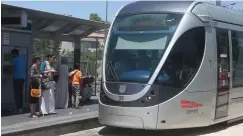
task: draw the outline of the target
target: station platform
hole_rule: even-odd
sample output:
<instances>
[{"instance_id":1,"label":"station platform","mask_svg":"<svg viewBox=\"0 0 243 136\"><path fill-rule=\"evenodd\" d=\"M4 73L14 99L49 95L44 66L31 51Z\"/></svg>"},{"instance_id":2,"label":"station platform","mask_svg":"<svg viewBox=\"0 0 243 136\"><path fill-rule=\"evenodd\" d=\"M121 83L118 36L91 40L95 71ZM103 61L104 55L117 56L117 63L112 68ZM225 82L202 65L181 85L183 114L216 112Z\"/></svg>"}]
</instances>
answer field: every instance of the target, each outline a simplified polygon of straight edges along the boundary
<instances>
[{"instance_id":1,"label":"station platform","mask_svg":"<svg viewBox=\"0 0 243 136\"><path fill-rule=\"evenodd\" d=\"M52 115L44 116L37 118L32 118L28 117L29 113L25 114L10 116L3 117L1 118L2 124L2 128L1 132L3 136L53 136L70 133L71 132L75 132L100 126L97 119L98 115L98 105L99 104L95 103L93 104L79 107L81 108L79 109L72 109L74 108L62 109L56 110L56 114Z\"/></svg>"},{"instance_id":2,"label":"station platform","mask_svg":"<svg viewBox=\"0 0 243 136\"><path fill-rule=\"evenodd\" d=\"M140 130L130 129L111 127L99 127L91 129L63 135L60 136L243 136L243 121L239 121L231 124L227 124L223 123L210 126L206 127L196 128L179 129L167 130Z\"/></svg>"}]
</instances>

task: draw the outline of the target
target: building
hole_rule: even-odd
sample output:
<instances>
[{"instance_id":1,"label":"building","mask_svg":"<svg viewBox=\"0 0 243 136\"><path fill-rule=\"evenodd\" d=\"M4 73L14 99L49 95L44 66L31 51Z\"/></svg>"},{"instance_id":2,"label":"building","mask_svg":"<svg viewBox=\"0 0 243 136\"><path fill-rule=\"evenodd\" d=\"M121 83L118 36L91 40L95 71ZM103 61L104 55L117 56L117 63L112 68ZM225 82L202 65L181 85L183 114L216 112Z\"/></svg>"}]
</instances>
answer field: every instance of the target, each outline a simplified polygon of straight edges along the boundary
<instances>
[{"instance_id":1,"label":"building","mask_svg":"<svg viewBox=\"0 0 243 136\"><path fill-rule=\"evenodd\" d=\"M100 31L92 33L85 38L83 38L80 40L81 44L81 52L87 51L91 51L92 52L96 51L96 46L98 45L98 48L97 49L103 49L105 42L105 31L103 30ZM73 52L74 50L74 44L70 42L63 41L61 47L61 52L64 51L69 52ZM98 44L97 43L98 40Z\"/></svg>"},{"instance_id":2,"label":"building","mask_svg":"<svg viewBox=\"0 0 243 136\"><path fill-rule=\"evenodd\" d=\"M82 46L81 50L86 51L88 50L92 52L96 51L96 46L98 50L99 49L103 49L105 42L105 32L106 31L102 30L91 34L85 38L81 39L81 46ZM98 44L98 48L97 46Z\"/></svg>"},{"instance_id":3,"label":"building","mask_svg":"<svg viewBox=\"0 0 243 136\"><path fill-rule=\"evenodd\" d=\"M99 57L95 58L96 56L102 56L102 51L105 44L105 30L102 30L92 33L85 38L83 38L80 40L81 50L80 61L81 59L81 67L83 71L84 74L92 75L93 76L97 76L98 80L101 78L101 69L102 59ZM62 54L69 57L69 65L72 66L73 60L74 62L72 55L73 57L74 51L74 44L70 42L62 42L61 49ZM88 60L86 58L87 53L92 53L89 55L94 57L92 58L94 59Z\"/></svg>"}]
</instances>

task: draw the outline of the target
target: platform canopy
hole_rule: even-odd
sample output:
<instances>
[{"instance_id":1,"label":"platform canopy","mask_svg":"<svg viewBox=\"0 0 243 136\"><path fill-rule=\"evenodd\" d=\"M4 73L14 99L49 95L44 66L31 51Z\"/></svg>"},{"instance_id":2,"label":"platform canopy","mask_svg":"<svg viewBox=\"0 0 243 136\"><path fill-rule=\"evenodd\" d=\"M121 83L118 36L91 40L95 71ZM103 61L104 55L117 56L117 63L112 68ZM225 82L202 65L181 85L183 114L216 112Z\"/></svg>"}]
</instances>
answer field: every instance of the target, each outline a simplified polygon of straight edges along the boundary
<instances>
[{"instance_id":1,"label":"platform canopy","mask_svg":"<svg viewBox=\"0 0 243 136\"><path fill-rule=\"evenodd\" d=\"M18 12L19 11L24 11L27 15L28 20L31 22L31 26L32 28L31 30L35 38L55 39L57 40L74 42L75 40L83 38L94 32L100 30L109 28L109 24L103 22L99 22L82 19L69 16L62 15L51 13L36 10L19 7L5 4L1 4L2 11L2 15L14 11ZM81 15L82 13L82 8L79 12Z\"/></svg>"}]
</instances>

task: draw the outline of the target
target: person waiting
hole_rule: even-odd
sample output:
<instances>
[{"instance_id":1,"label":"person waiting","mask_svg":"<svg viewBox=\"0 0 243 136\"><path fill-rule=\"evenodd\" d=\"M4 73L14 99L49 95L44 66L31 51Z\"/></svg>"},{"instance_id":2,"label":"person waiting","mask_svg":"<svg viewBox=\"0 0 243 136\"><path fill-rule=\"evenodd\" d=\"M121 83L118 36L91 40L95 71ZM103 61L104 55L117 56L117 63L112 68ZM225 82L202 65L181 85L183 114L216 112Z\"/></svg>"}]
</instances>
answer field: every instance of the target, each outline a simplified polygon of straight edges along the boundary
<instances>
[{"instance_id":1,"label":"person waiting","mask_svg":"<svg viewBox=\"0 0 243 136\"><path fill-rule=\"evenodd\" d=\"M23 93L24 85L26 77L26 60L24 56L19 55L19 50L17 49L13 49L11 53L13 58L12 65L13 65L14 79L13 85L15 97L15 101L16 105L17 108L19 113L22 113L23 109Z\"/></svg>"},{"instance_id":2,"label":"person waiting","mask_svg":"<svg viewBox=\"0 0 243 136\"><path fill-rule=\"evenodd\" d=\"M80 69L80 64L76 64L73 71L70 74L70 75L72 78L72 108L74 108L78 109L79 107L79 103L81 98L80 93L80 82L82 77L82 73Z\"/></svg>"}]
</instances>

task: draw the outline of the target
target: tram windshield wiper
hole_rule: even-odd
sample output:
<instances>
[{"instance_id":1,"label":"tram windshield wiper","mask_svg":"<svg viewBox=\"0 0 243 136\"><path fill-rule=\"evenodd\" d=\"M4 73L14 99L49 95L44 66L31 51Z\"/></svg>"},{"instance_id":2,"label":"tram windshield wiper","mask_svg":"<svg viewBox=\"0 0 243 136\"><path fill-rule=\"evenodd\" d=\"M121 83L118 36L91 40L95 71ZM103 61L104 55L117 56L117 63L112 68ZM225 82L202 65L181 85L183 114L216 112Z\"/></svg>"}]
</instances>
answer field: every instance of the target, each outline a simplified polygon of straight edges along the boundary
<instances>
[{"instance_id":1,"label":"tram windshield wiper","mask_svg":"<svg viewBox=\"0 0 243 136\"><path fill-rule=\"evenodd\" d=\"M108 62L108 69L111 74L113 78L116 83L119 83L119 80L117 74L116 75L115 70L112 64L111 60L109 61Z\"/></svg>"}]
</instances>

